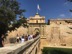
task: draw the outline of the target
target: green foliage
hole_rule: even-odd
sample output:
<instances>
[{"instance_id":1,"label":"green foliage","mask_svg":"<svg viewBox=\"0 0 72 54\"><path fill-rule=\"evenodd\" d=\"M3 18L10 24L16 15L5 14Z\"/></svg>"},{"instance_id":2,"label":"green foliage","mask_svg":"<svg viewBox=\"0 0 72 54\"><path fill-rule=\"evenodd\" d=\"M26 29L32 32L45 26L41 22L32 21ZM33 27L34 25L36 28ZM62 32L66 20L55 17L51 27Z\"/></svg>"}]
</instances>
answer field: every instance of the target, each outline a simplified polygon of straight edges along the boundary
<instances>
[{"instance_id":1,"label":"green foliage","mask_svg":"<svg viewBox=\"0 0 72 54\"><path fill-rule=\"evenodd\" d=\"M72 2L72 0L67 0L70 2ZM71 12L72 12L72 9L68 10Z\"/></svg>"},{"instance_id":2,"label":"green foliage","mask_svg":"<svg viewBox=\"0 0 72 54\"><path fill-rule=\"evenodd\" d=\"M1 36L1 35L6 33L7 29L6 27L7 27L4 23L0 22L0 38Z\"/></svg>"},{"instance_id":3,"label":"green foliage","mask_svg":"<svg viewBox=\"0 0 72 54\"><path fill-rule=\"evenodd\" d=\"M67 0L70 2L72 2L72 0Z\"/></svg>"},{"instance_id":4,"label":"green foliage","mask_svg":"<svg viewBox=\"0 0 72 54\"><path fill-rule=\"evenodd\" d=\"M25 17L22 18L16 21L11 25L13 26L8 29L11 31L16 29L14 28L19 28L20 26L27 27L27 22Z\"/></svg>"},{"instance_id":5,"label":"green foliage","mask_svg":"<svg viewBox=\"0 0 72 54\"><path fill-rule=\"evenodd\" d=\"M72 12L72 10L68 10L71 12Z\"/></svg>"},{"instance_id":6,"label":"green foliage","mask_svg":"<svg viewBox=\"0 0 72 54\"><path fill-rule=\"evenodd\" d=\"M8 24L9 23L14 20L15 20L17 14L18 15L19 15L23 12L25 12L25 10L20 9L19 4L16 0L0 0L0 21Z\"/></svg>"},{"instance_id":7,"label":"green foliage","mask_svg":"<svg viewBox=\"0 0 72 54\"><path fill-rule=\"evenodd\" d=\"M59 48L55 47L57 48L53 47L44 47L42 51L42 54L72 54L72 49L66 48Z\"/></svg>"},{"instance_id":8,"label":"green foliage","mask_svg":"<svg viewBox=\"0 0 72 54\"><path fill-rule=\"evenodd\" d=\"M0 21L4 23L8 23L13 20L14 20L16 16L15 17L15 13L13 11L9 10L5 7L1 7L0 10Z\"/></svg>"},{"instance_id":9,"label":"green foliage","mask_svg":"<svg viewBox=\"0 0 72 54\"><path fill-rule=\"evenodd\" d=\"M0 35L6 33L6 32L9 28L9 30L14 30L15 28L20 26L21 24L21 20L17 21L17 23L13 23L12 25L12 27L8 27L11 25L11 21L14 22L16 20L16 16L19 15L20 15L24 12L26 11L19 8L21 7L19 6L20 4L16 1L18 0L0 0L0 22L4 24L3 27L1 23L0 28ZM25 20L24 22L26 22ZM5 25L7 26L4 26Z\"/></svg>"}]
</instances>

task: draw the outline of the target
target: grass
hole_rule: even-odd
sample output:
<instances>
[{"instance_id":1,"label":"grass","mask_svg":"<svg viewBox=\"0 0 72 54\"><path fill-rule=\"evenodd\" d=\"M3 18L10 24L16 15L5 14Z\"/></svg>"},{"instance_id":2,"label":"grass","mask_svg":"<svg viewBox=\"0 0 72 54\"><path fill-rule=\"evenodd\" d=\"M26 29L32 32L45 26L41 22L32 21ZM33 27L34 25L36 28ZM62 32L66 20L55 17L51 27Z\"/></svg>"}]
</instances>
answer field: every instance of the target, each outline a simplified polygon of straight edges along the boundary
<instances>
[{"instance_id":1,"label":"grass","mask_svg":"<svg viewBox=\"0 0 72 54\"><path fill-rule=\"evenodd\" d=\"M44 47L42 50L42 54L72 54L72 49L70 48L61 48L49 47Z\"/></svg>"}]
</instances>

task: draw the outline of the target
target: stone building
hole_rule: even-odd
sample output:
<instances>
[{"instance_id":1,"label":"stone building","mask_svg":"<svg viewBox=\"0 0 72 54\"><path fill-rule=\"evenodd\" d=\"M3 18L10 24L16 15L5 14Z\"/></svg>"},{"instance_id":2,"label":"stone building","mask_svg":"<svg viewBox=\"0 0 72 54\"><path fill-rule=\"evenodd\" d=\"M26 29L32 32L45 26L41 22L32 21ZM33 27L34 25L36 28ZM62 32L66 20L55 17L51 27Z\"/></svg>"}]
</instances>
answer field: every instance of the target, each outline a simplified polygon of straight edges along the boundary
<instances>
[{"instance_id":1,"label":"stone building","mask_svg":"<svg viewBox=\"0 0 72 54\"><path fill-rule=\"evenodd\" d=\"M46 43L46 39L45 35L46 31L45 29L46 27L45 16L40 16L37 12L34 17L30 17L28 20L29 27L28 28L28 34L34 34L39 33L40 35L40 48L42 49L44 45L48 45Z\"/></svg>"},{"instance_id":2,"label":"stone building","mask_svg":"<svg viewBox=\"0 0 72 54\"><path fill-rule=\"evenodd\" d=\"M72 25L72 19L50 19L49 22L51 24L49 25L54 24L61 25L59 24L66 25Z\"/></svg>"},{"instance_id":3,"label":"stone building","mask_svg":"<svg viewBox=\"0 0 72 54\"><path fill-rule=\"evenodd\" d=\"M36 15L34 17L30 17L28 20L28 22L29 26L28 31L29 29L28 34L35 34L36 32L40 33L41 37L42 36L45 34L45 27L46 23L45 22L45 16L40 16L37 12Z\"/></svg>"},{"instance_id":4,"label":"stone building","mask_svg":"<svg viewBox=\"0 0 72 54\"><path fill-rule=\"evenodd\" d=\"M17 30L10 33L9 31L9 38L10 36L14 36L15 38L16 34L19 34L21 36L23 34L27 34L25 35L30 34L30 35L33 34L39 33L40 35L40 45L41 49L44 47L48 46L49 44L54 46L57 45L55 46L59 45L58 46L64 43L65 44L71 46L72 46L72 19L51 19L47 22L50 22L48 23L49 25L46 24L45 20L45 16L41 16L37 13L36 12L35 16L32 16L27 19L27 20L29 27L25 28L21 27L17 29ZM12 34L13 34L14 35L12 35Z\"/></svg>"},{"instance_id":5,"label":"stone building","mask_svg":"<svg viewBox=\"0 0 72 54\"><path fill-rule=\"evenodd\" d=\"M72 29L72 19L52 19L48 20L49 24L48 22L49 25L46 24L45 20L45 16L41 16L37 13L36 12L35 16L33 16L27 19L28 24L29 24L28 30L28 34L35 34L37 31L40 35L41 40L40 38L41 45L41 49L42 48L50 44L55 46L56 44L56 46L59 45L60 45L64 43L67 45L66 42L67 44L66 38L68 38L68 34L69 35L71 35L69 37L72 36L72 32L71 34ZM69 40L68 43L70 42ZM69 34L69 33L70 33L70 34Z\"/></svg>"},{"instance_id":6,"label":"stone building","mask_svg":"<svg viewBox=\"0 0 72 54\"><path fill-rule=\"evenodd\" d=\"M60 45L64 45L71 46L72 45L71 40L72 42L71 38L72 40L72 19L50 19L48 24L50 25L46 28L47 30L49 26L50 27L50 31L49 29L50 33L46 36L48 36L48 40L50 44L51 42L51 45L57 45L55 46Z\"/></svg>"}]
</instances>

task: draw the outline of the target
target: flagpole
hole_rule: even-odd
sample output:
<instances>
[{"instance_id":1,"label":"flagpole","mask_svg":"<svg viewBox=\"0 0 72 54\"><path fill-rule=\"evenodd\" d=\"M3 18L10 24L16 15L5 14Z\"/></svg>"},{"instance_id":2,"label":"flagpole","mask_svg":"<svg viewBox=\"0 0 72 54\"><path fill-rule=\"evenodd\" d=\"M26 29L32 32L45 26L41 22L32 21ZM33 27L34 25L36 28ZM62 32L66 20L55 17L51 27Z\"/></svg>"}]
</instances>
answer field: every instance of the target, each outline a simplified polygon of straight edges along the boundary
<instances>
[{"instance_id":1,"label":"flagpole","mask_svg":"<svg viewBox=\"0 0 72 54\"><path fill-rule=\"evenodd\" d=\"M38 13L38 5L37 7L37 15Z\"/></svg>"},{"instance_id":2,"label":"flagpole","mask_svg":"<svg viewBox=\"0 0 72 54\"><path fill-rule=\"evenodd\" d=\"M37 15L39 13L38 10L40 10L40 7L38 3L37 6Z\"/></svg>"}]
</instances>

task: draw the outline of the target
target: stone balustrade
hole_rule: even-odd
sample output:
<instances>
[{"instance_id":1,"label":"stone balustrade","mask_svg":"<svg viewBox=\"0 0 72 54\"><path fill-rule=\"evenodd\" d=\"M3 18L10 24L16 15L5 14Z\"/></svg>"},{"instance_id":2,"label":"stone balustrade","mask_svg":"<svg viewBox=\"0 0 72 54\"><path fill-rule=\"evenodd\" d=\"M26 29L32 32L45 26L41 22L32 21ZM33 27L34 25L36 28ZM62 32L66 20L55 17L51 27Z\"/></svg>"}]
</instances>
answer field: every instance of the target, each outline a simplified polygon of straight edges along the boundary
<instances>
[{"instance_id":1,"label":"stone balustrade","mask_svg":"<svg viewBox=\"0 0 72 54\"><path fill-rule=\"evenodd\" d=\"M38 47L39 49L38 45L39 47L40 37L38 36L35 38L30 40L23 43L13 44L10 45L5 47L0 48L0 54L33 54L37 53L38 48L37 50Z\"/></svg>"}]
</instances>

